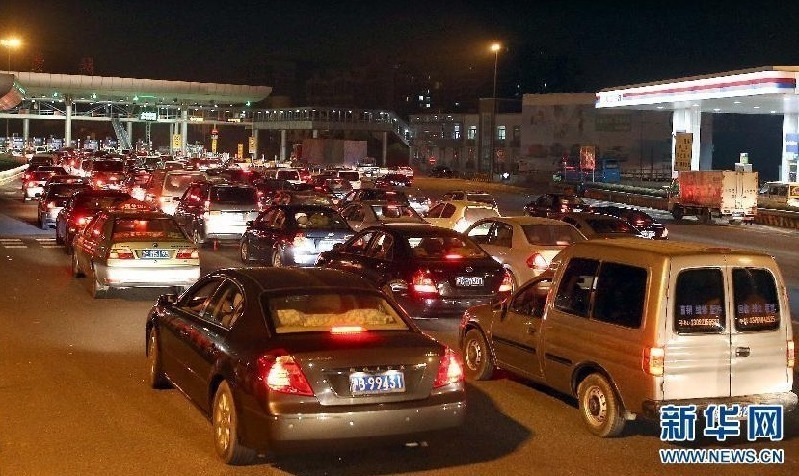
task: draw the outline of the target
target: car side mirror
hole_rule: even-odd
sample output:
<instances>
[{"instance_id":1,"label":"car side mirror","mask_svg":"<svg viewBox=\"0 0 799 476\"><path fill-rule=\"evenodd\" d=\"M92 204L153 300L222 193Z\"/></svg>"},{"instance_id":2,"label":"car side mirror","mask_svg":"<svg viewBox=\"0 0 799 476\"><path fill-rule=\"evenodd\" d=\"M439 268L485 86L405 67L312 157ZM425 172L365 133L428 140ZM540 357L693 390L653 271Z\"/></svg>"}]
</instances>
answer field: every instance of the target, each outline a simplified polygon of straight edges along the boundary
<instances>
[{"instance_id":1,"label":"car side mirror","mask_svg":"<svg viewBox=\"0 0 799 476\"><path fill-rule=\"evenodd\" d=\"M173 294L164 294L160 295L157 301L157 305L161 307L168 307L174 305L177 301L177 295Z\"/></svg>"}]
</instances>

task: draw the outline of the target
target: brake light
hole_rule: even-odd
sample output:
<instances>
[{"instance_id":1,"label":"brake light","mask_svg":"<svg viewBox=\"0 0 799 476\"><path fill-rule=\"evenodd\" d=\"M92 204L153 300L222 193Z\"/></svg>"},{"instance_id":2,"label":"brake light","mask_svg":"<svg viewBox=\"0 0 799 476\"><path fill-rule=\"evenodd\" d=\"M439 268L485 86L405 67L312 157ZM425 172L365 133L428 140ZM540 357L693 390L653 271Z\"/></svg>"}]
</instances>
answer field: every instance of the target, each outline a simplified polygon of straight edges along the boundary
<instances>
[{"instance_id":1,"label":"brake light","mask_svg":"<svg viewBox=\"0 0 799 476\"><path fill-rule=\"evenodd\" d=\"M179 249L176 254L176 259L199 259L199 254L197 249Z\"/></svg>"},{"instance_id":2,"label":"brake light","mask_svg":"<svg viewBox=\"0 0 799 476\"><path fill-rule=\"evenodd\" d=\"M787 352L786 350L787 366L789 368L793 368L795 365L795 349L793 340L789 340L787 343Z\"/></svg>"},{"instance_id":3,"label":"brake light","mask_svg":"<svg viewBox=\"0 0 799 476\"><path fill-rule=\"evenodd\" d=\"M548 260L544 256L537 252L535 252L527 258L526 263L529 269L533 269L539 271L543 271L547 269L549 265Z\"/></svg>"},{"instance_id":4,"label":"brake light","mask_svg":"<svg viewBox=\"0 0 799 476\"><path fill-rule=\"evenodd\" d=\"M301 368L291 356L286 355L275 357L267 355L259 358L258 362L261 372L261 376L264 380L268 389L277 392L296 395L314 396L313 391Z\"/></svg>"},{"instance_id":5,"label":"brake light","mask_svg":"<svg viewBox=\"0 0 799 476\"><path fill-rule=\"evenodd\" d=\"M74 220L76 225L79 226L84 226L88 222L88 218L86 217L76 217Z\"/></svg>"},{"instance_id":6,"label":"brake light","mask_svg":"<svg viewBox=\"0 0 799 476\"><path fill-rule=\"evenodd\" d=\"M648 374L654 376L662 376L664 373L664 361L665 353L663 348L659 347L648 347L644 349L642 363L642 369Z\"/></svg>"},{"instance_id":7,"label":"brake light","mask_svg":"<svg viewBox=\"0 0 799 476\"><path fill-rule=\"evenodd\" d=\"M95 181L95 185L96 187L100 187L105 183L101 180L97 180Z\"/></svg>"},{"instance_id":8,"label":"brake light","mask_svg":"<svg viewBox=\"0 0 799 476\"><path fill-rule=\"evenodd\" d=\"M114 248L109 251L108 258L111 259L134 259L134 253L129 249Z\"/></svg>"},{"instance_id":9,"label":"brake light","mask_svg":"<svg viewBox=\"0 0 799 476\"><path fill-rule=\"evenodd\" d=\"M413 276L411 282L412 289L419 294L438 294L438 289L434 280L433 279L429 270L418 270Z\"/></svg>"},{"instance_id":10,"label":"brake light","mask_svg":"<svg viewBox=\"0 0 799 476\"><path fill-rule=\"evenodd\" d=\"M463 367L459 357L457 355L451 348L447 347L444 354L440 360L438 371L433 387L436 388L451 384L462 383L464 378Z\"/></svg>"},{"instance_id":11,"label":"brake light","mask_svg":"<svg viewBox=\"0 0 799 476\"><path fill-rule=\"evenodd\" d=\"M336 334L355 334L360 333L365 331L364 327L358 326L336 326L331 328L331 333Z\"/></svg>"},{"instance_id":12,"label":"brake light","mask_svg":"<svg viewBox=\"0 0 799 476\"><path fill-rule=\"evenodd\" d=\"M511 292L513 289L513 279L508 271L505 271L502 281L497 291L501 293L506 292Z\"/></svg>"},{"instance_id":13,"label":"brake light","mask_svg":"<svg viewBox=\"0 0 799 476\"><path fill-rule=\"evenodd\" d=\"M448 260L456 260L461 259L464 257L462 255L454 253L450 253L445 255L444 258Z\"/></svg>"}]
</instances>

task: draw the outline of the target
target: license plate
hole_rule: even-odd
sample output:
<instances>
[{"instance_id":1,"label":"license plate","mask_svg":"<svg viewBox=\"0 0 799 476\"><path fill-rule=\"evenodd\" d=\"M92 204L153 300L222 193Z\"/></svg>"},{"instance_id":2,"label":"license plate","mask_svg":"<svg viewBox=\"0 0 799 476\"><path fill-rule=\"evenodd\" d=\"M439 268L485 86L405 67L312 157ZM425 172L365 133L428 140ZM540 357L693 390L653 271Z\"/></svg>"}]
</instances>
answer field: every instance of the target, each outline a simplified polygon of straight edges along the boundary
<instances>
[{"instance_id":1,"label":"license plate","mask_svg":"<svg viewBox=\"0 0 799 476\"><path fill-rule=\"evenodd\" d=\"M161 249L146 249L141 251L141 259L170 259L170 254L169 250Z\"/></svg>"},{"instance_id":2,"label":"license plate","mask_svg":"<svg viewBox=\"0 0 799 476\"><path fill-rule=\"evenodd\" d=\"M655 234L654 231L649 231L645 230L640 232L643 237L650 238L654 238Z\"/></svg>"},{"instance_id":3,"label":"license plate","mask_svg":"<svg viewBox=\"0 0 799 476\"><path fill-rule=\"evenodd\" d=\"M350 387L352 396L391 393L405 392L404 375L401 371L394 370L377 373L361 372L357 372L350 374Z\"/></svg>"},{"instance_id":4,"label":"license plate","mask_svg":"<svg viewBox=\"0 0 799 476\"><path fill-rule=\"evenodd\" d=\"M483 286L484 282L483 281L483 277L464 277L460 276L455 278L455 282L456 286L466 287L477 286Z\"/></svg>"}]
</instances>

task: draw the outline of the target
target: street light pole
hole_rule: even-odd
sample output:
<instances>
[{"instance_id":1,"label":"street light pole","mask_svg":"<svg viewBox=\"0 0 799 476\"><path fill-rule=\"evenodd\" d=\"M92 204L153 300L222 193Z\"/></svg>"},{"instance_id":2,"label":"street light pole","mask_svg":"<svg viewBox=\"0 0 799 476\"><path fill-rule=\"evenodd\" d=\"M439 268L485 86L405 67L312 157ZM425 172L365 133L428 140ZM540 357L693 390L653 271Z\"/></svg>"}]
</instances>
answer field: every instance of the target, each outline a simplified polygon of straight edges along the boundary
<instances>
[{"instance_id":1,"label":"street light pole","mask_svg":"<svg viewBox=\"0 0 799 476\"><path fill-rule=\"evenodd\" d=\"M495 128L497 105L496 92L497 76L498 54L502 44L494 42L490 48L494 53L495 57L493 73L492 105L492 109L490 125L490 157L489 164L490 168L489 175L489 181L493 181L495 166L496 151L495 150L495 137L496 133Z\"/></svg>"},{"instance_id":2,"label":"street light pole","mask_svg":"<svg viewBox=\"0 0 799 476\"><path fill-rule=\"evenodd\" d=\"M21 41L17 38L10 38L6 39L0 39L0 46L7 48L7 57L8 61L7 66L7 72L11 72L11 49L17 47L21 45ZM5 145L7 150L11 150L11 145L9 139L9 126L10 120L8 117L6 120Z\"/></svg>"}]
</instances>

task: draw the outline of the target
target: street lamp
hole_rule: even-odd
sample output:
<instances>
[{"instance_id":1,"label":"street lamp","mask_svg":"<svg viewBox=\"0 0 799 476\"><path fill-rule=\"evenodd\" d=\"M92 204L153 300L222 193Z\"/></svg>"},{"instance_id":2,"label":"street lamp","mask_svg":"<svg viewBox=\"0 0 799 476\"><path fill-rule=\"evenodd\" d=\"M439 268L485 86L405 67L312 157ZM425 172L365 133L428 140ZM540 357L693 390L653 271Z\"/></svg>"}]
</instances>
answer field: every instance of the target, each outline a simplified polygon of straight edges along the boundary
<instances>
[{"instance_id":1,"label":"street lamp","mask_svg":"<svg viewBox=\"0 0 799 476\"><path fill-rule=\"evenodd\" d=\"M493 75L492 104L492 111L490 125L491 125L490 136L490 158L489 162L490 166L489 177L489 181L493 181L493 177L495 168L495 155L496 157L495 144L496 126L495 124L497 108L496 92L497 76L498 54L502 46L499 42L495 42L491 44L490 49L494 54L495 58L494 64Z\"/></svg>"},{"instance_id":2,"label":"street lamp","mask_svg":"<svg viewBox=\"0 0 799 476\"><path fill-rule=\"evenodd\" d=\"M8 38L6 39L0 39L0 46L6 47L7 51L8 62L7 71L10 72L11 70L11 52L12 48L17 48L22 44L21 40L17 38ZM9 139L9 123L10 119L6 118L6 131L5 133L6 149L9 150L11 149L11 145Z\"/></svg>"}]
</instances>

